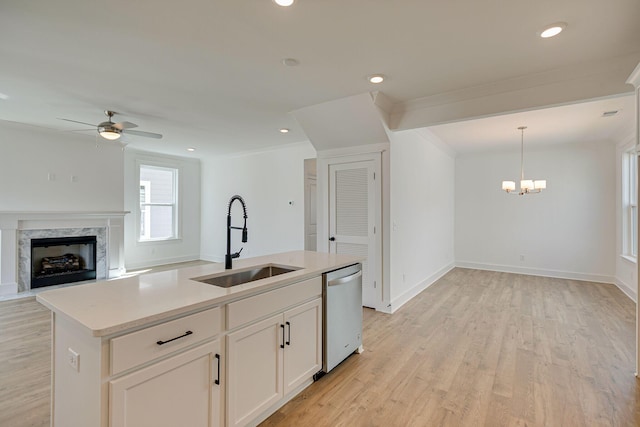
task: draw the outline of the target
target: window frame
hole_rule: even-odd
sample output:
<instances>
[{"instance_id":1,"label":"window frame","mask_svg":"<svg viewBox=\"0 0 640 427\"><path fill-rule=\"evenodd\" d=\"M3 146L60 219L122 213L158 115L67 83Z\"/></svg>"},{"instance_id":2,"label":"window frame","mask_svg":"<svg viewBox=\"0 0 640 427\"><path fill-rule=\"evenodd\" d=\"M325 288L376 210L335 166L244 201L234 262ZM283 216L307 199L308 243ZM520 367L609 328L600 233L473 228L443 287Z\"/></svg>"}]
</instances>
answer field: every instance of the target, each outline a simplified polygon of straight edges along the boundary
<instances>
[{"instance_id":1,"label":"window frame","mask_svg":"<svg viewBox=\"0 0 640 427\"><path fill-rule=\"evenodd\" d=\"M162 162L143 159L136 159L136 166L137 200L136 207L136 242L139 244L149 244L181 240L182 226L180 218L182 209L181 202L180 179L182 172L182 168L179 164L171 162ZM143 167L159 169L172 170L173 174L173 203L141 203L140 196L140 189L141 179L140 181L141 169ZM143 238L141 235L141 218L143 205L150 206L172 206L172 222L173 236L162 238Z\"/></svg>"},{"instance_id":2,"label":"window frame","mask_svg":"<svg viewBox=\"0 0 640 427\"><path fill-rule=\"evenodd\" d=\"M622 249L624 258L633 262L637 262L638 253L638 206L637 201L638 179L638 157L635 147L624 151L623 155L622 174L622 205L623 216L622 220L623 226L622 240L623 245Z\"/></svg>"}]
</instances>

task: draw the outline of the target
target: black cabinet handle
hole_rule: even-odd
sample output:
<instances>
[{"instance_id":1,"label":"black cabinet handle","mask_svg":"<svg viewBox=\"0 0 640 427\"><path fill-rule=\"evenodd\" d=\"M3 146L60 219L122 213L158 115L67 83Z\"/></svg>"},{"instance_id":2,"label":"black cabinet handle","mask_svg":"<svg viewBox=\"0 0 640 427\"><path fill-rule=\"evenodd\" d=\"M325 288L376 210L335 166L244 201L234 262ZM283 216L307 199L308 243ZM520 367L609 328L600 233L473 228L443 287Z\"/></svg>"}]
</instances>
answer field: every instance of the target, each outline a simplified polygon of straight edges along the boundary
<instances>
[{"instance_id":1,"label":"black cabinet handle","mask_svg":"<svg viewBox=\"0 0 640 427\"><path fill-rule=\"evenodd\" d=\"M161 340L157 341L157 345L163 345L165 344L173 341L190 335L194 333L193 332L189 330L184 333L184 334L168 340L164 341Z\"/></svg>"},{"instance_id":2,"label":"black cabinet handle","mask_svg":"<svg viewBox=\"0 0 640 427\"><path fill-rule=\"evenodd\" d=\"M221 384L220 383L220 363L221 363L219 354L215 354L215 358L217 359L217 379L214 380L214 383L217 385Z\"/></svg>"},{"instance_id":3,"label":"black cabinet handle","mask_svg":"<svg viewBox=\"0 0 640 427\"><path fill-rule=\"evenodd\" d=\"M288 327L288 335L286 343L286 345L290 345L291 338L291 326L290 322L287 321L286 324Z\"/></svg>"},{"instance_id":4,"label":"black cabinet handle","mask_svg":"<svg viewBox=\"0 0 640 427\"><path fill-rule=\"evenodd\" d=\"M284 349L285 347L284 342L285 344L285 325L281 324L282 334L282 341L283 343L279 347Z\"/></svg>"},{"instance_id":5,"label":"black cabinet handle","mask_svg":"<svg viewBox=\"0 0 640 427\"><path fill-rule=\"evenodd\" d=\"M334 241L337 239L333 236L331 236L330 238L329 236L329 241Z\"/></svg>"}]
</instances>

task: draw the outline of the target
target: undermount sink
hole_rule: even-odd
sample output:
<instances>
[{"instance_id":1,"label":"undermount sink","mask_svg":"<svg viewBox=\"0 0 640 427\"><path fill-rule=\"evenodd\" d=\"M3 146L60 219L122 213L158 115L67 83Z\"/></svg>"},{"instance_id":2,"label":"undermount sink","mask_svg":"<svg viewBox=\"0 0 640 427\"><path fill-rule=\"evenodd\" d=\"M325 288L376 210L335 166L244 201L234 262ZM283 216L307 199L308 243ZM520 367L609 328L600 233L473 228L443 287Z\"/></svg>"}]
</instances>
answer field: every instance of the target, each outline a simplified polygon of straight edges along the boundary
<instances>
[{"instance_id":1,"label":"undermount sink","mask_svg":"<svg viewBox=\"0 0 640 427\"><path fill-rule=\"evenodd\" d=\"M271 264L260 266L247 270L224 273L213 276L202 277L192 279L204 283L227 288L246 283L279 275L295 271L300 269L300 267L285 266Z\"/></svg>"}]
</instances>

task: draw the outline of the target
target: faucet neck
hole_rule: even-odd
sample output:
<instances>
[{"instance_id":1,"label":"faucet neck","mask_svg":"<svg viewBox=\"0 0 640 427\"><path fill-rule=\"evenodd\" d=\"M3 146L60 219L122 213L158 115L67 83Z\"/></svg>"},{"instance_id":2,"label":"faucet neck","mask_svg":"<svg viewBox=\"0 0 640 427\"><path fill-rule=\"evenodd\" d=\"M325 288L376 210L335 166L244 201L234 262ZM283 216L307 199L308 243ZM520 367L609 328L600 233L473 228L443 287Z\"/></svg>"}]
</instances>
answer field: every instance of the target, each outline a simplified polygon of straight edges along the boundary
<instances>
[{"instance_id":1,"label":"faucet neck","mask_svg":"<svg viewBox=\"0 0 640 427\"><path fill-rule=\"evenodd\" d=\"M227 251L225 257L225 269L232 269L232 258L240 256L240 252L235 254L231 254L231 229L242 229L242 242L245 243L247 242L247 214L246 205L242 197L238 195L234 195L230 200L228 205L227 226ZM242 228L236 227L232 227L231 222L231 210L233 203L237 200L242 204L243 212L244 224Z\"/></svg>"},{"instance_id":2,"label":"faucet neck","mask_svg":"<svg viewBox=\"0 0 640 427\"><path fill-rule=\"evenodd\" d=\"M231 210L233 203L237 200L241 203L243 210L243 215L246 222L247 216L247 214L246 205L242 197L238 195L235 195L231 197L231 198L228 205L228 217L232 216L231 215Z\"/></svg>"}]
</instances>

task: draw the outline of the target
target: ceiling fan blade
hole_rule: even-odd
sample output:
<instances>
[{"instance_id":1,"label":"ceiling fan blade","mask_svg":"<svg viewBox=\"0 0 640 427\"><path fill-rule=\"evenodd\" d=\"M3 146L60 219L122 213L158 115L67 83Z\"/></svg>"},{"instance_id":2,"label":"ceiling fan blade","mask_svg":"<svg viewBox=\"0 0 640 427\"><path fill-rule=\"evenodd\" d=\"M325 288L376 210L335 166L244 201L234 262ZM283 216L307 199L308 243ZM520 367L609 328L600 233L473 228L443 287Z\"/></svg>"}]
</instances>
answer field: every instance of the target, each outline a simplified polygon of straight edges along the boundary
<instances>
[{"instance_id":1,"label":"ceiling fan blade","mask_svg":"<svg viewBox=\"0 0 640 427\"><path fill-rule=\"evenodd\" d=\"M24 126L36 127L41 129L52 130L56 131L57 129L46 126L43 126L32 123L15 121L10 120L0 119L1 122L11 123Z\"/></svg>"},{"instance_id":2,"label":"ceiling fan blade","mask_svg":"<svg viewBox=\"0 0 640 427\"><path fill-rule=\"evenodd\" d=\"M133 128L137 127L139 126L135 124L130 122L124 121L123 122L115 123L113 126L118 129L121 130Z\"/></svg>"},{"instance_id":3,"label":"ceiling fan blade","mask_svg":"<svg viewBox=\"0 0 640 427\"><path fill-rule=\"evenodd\" d=\"M164 136L161 134L141 131L129 130L125 130L127 129L123 130L123 133L140 136L145 137L153 138L158 139L160 139Z\"/></svg>"},{"instance_id":4,"label":"ceiling fan blade","mask_svg":"<svg viewBox=\"0 0 640 427\"><path fill-rule=\"evenodd\" d=\"M96 125L94 124L78 121L63 118L59 118L57 119L62 120L77 123L88 125L94 127L96 127Z\"/></svg>"},{"instance_id":5,"label":"ceiling fan blade","mask_svg":"<svg viewBox=\"0 0 640 427\"><path fill-rule=\"evenodd\" d=\"M93 129L78 129L66 130L62 130L62 132L85 132L90 131L95 132L95 128L91 128Z\"/></svg>"}]
</instances>

